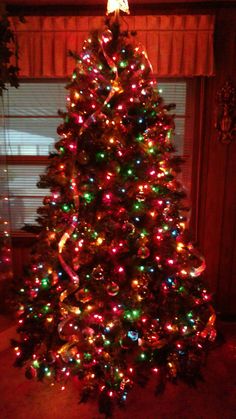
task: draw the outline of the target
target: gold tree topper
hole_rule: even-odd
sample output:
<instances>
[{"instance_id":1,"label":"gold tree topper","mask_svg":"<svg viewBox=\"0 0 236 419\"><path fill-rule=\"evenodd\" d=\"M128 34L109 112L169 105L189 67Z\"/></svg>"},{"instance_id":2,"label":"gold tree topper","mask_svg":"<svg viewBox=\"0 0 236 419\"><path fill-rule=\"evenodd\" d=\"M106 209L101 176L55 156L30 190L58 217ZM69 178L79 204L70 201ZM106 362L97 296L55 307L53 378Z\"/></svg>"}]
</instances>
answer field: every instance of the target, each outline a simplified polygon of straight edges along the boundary
<instances>
[{"instance_id":1,"label":"gold tree topper","mask_svg":"<svg viewBox=\"0 0 236 419\"><path fill-rule=\"evenodd\" d=\"M130 13L129 9L128 0L108 0L107 7L107 14L114 13L112 12L118 13L119 11L120 10L128 14Z\"/></svg>"}]
</instances>

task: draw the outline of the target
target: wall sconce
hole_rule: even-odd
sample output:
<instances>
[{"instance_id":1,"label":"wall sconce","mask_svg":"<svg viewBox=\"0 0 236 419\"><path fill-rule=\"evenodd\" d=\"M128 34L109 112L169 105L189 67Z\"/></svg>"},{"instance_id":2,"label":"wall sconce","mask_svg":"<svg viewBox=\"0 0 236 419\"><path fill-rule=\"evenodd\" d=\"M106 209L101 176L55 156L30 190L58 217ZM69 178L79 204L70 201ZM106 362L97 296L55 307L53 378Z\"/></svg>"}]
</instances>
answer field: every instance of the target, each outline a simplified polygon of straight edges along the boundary
<instances>
[{"instance_id":1,"label":"wall sconce","mask_svg":"<svg viewBox=\"0 0 236 419\"><path fill-rule=\"evenodd\" d=\"M233 139L236 135L236 89L230 81L226 81L222 88L219 89L216 96L217 108L217 118L215 126L218 132L218 140L225 144L229 144Z\"/></svg>"}]
</instances>

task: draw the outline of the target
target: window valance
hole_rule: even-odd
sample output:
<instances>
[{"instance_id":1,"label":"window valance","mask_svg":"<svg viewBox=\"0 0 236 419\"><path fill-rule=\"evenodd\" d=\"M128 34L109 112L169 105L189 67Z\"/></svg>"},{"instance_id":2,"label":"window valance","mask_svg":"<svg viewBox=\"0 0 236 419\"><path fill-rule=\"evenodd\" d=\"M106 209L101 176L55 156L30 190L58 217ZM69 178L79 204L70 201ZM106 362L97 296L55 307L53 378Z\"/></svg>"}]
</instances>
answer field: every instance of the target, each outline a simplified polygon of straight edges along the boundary
<instances>
[{"instance_id":1,"label":"window valance","mask_svg":"<svg viewBox=\"0 0 236 419\"><path fill-rule=\"evenodd\" d=\"M160 77L176 77L209 76L214 75L214 55L213 50L214 16L210 15L161 15L157 16L127 16L122 22L124 29L134 30L138 32L134 42L144 44L154 71ZM25 24L20 23L13 16L12 20L15 28L19 47L20 58L19 63L21 77L64 77L71 74L74 66L74 60L68 57L68 50L79 52L90 29L102 27L104 23L104 17L66 16L28 16Z\"/></svg>"}]
</instances>

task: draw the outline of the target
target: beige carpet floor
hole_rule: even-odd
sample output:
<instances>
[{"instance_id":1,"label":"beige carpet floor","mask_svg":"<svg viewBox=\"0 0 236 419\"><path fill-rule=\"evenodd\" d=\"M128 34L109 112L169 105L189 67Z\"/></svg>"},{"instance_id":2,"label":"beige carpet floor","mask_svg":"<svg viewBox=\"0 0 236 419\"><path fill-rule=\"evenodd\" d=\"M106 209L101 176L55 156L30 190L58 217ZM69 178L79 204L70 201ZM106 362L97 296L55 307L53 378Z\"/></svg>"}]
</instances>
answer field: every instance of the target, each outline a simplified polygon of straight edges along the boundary
<instances>
[{"instance_id":1,"label":"beige carpet floor","mask_svg":"<svg viewBox=\"0 0 236 419\"><path fill-rule=\"evenodd\" d=\"M165 392L161 396L155 397L153 393L154 389L151 382L144 390L139 387L133 389L129 395L126 409L115 408L114 419L236 419L236 324L223 323L219 327L225 338L225 343L217 347L210 353L204 373L205 382L199 382L196 388L191 388L182 382L177 385L168 384ZM46 384L27 380L24 375L24 371L13 367L14 356L12 351L8 349L0 353L0 419L99 419L105 417L98 413L96 402L90 402L86 404L79 404L79 386L74 382L69 383L63 393L57 386L50 386Z\"/></svg>"}]
</instances>

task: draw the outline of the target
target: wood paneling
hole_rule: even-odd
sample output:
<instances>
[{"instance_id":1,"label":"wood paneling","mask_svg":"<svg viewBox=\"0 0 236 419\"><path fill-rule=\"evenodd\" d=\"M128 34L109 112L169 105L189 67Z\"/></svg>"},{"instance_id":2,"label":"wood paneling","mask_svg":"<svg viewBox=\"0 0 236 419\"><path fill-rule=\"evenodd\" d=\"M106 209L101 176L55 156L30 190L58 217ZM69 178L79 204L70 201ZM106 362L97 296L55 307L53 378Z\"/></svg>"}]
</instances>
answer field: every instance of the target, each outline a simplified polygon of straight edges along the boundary
<instances>
[{"instance_id":1,"label":"wood paneling","mask_svg":"<svg viewBox=\"0 0 236 419\"><path fill-rule=\"evenodd\" d=\"M19 278L20 280L23 276L25 267L26 267L29 262L30 256L30 251L36 239L36 238L31 237L29 238L13 238L12 242L13 244L12 254L13 264L13 272L14 278Z\"/></svg>"},{"instance_id":2,"label":"wood paneling","mask_svg":"<svg viewBox=\"0 0 236 419\"><path fill-rule=\"evenodd\" d=\"M206 96L204 113L203 144L202 157L199 168L201 175L200 197L198 202L199 214L199 243L205 255L207 263L206 277L211 289L215 294L215 299L218 310L225 315L236 315L236 307L234 303L236 295L235 286L235 258L236 246L235 239L236 217L236 140L228 145L222 144L218 141L214 123L216 115L216 108L215 99L217 91L229 77L236 84L235 62L236 52L236 14L223 8L216 16L215 48L216 72L215 78L207 81L206 86Z\"/></svg>"}]
</instances>

